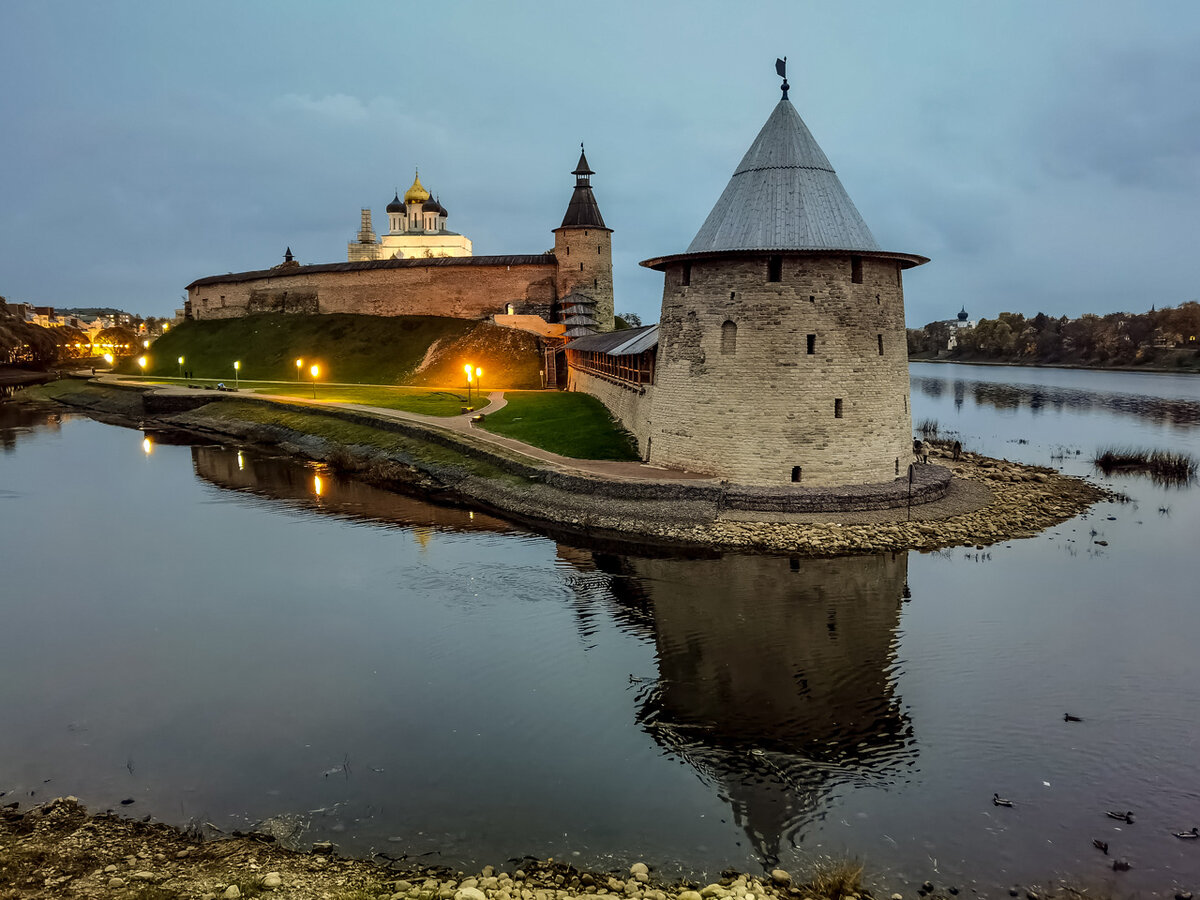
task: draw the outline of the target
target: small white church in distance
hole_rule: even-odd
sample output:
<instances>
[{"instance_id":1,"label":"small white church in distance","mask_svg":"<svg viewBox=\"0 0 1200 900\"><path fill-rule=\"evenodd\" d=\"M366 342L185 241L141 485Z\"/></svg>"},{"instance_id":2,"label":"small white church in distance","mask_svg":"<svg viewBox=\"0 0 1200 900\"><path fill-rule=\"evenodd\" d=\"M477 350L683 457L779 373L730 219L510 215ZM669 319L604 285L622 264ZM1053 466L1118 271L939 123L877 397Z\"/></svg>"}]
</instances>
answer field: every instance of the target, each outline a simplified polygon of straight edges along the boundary
<instances>
[{"instance_id":1,"label":"small white church in distance","mask_svg":"<svg viewBox=\"0 0 1200 900\"><path fill-rule=\"evenodd\" d=\"M402 201L397 192L386 208L389 232L378 239L373 229L371 209L367 208L361 210L360 230L355 240L348 244L348 262L412 258L465 257L472 256L472 242L463 235L446 229L448 212L421 184L418 172Z\"/></svg>"}]
</instances>

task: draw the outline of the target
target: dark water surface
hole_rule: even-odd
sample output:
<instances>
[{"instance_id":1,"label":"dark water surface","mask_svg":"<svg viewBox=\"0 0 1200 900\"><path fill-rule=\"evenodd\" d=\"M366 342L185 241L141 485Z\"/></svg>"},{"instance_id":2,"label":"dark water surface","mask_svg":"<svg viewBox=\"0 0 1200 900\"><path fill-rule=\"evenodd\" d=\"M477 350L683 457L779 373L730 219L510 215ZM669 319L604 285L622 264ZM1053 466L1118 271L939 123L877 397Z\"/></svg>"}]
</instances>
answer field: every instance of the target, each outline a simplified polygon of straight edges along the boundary
<instances>
[{"instance_id":1,"label":"dark water surface","mask_svg":"<svg viewBox=\"0 0 1200 900\"><path fill-rule=\"evenodd\" d=\"M487 865L527 853L602 866L643 858L667 871L716 874L722 867L803 866L819 854L857 855L889 890L926 879L997 896L1000 886L1061 877L1118 891L1200 886L1200 844L1171 836L1200 822L1200 587L1200 494L1131 477L1113 480L1134 502L1106 505L1035 538L987 549L818 560L736 555L708 559L605 552L553 542L481 513L446 509L341 480L318 467L232 449L144 444L140 432L0 404L0 789L25 803L71 792L101 810L133 797L128 813L241 829L272 816L305 826L304 840L332 839L348 852L429 853L433 863ZM1200 452L1200 378L913 365L913 419L934 418L969 448L1086 473L1095 446L1114 443ZM1104 839L1135 868L1113 874L1091 839ZM1134 826L1106 819L1105 809L1135 810ZM992 807L992 792L1014 799L1014 809Z\"/></svg>"}]
</instances>

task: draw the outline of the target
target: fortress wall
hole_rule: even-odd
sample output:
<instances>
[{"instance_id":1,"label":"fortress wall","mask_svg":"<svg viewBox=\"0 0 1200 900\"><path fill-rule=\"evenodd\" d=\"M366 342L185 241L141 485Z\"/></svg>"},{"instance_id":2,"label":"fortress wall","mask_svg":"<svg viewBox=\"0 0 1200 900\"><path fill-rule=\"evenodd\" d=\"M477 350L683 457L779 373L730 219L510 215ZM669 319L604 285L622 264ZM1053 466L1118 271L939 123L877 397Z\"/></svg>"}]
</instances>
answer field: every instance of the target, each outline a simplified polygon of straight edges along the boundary
<instances>
[{"instance_id":1,"label":"fortress wall","mask_svg":"<svg viewBox=\"0 0 1200 900\"><path fill-rule=\"evenodd\" d=\"M569 368L568 390L585 392L599 399L614 416L635 438L639 452L645 457L648 437L650 433L650 418L655 388L650 385L644 385L639 389L573 368Z\"/></svg>"},{"instance_id":2,"label":"fortress wall","mask_svg":"<svg viewBox=\"0 0 1200 900\"><path fill-rule=\"evenodd\" d=\"M683 263L674 263L666 269L649 462L711 474L744 485L790 484L793 466L801 466L801 487L890 482L911 463L912 439L902 285L897 261L864 257L861 283L852 283L850 255L842 256L784 256L782 281L768 282L766 256L693 260L689 285L682 285ZM723 324L728 321L736 325L736 342L723 346ZM807 354L808 334L814 335L814 354ZM842 418L835 417L835 400L842 400Z\"/></svg>"},{"instance_id":3,"label":"fortress wall","mask_svg":"<svg viewBox=\"0 0 1200 900\"><path fill-rule=\"evenodd\" d=\"M402 315L430 315L479 320L504 310L506 303L513 303L520 313L544 315L548 319L555 299L556 266L552 264L506 265L467 265L412 267L312 273L280 274L243 281L196 285L188 291L195 319L230 318L256 313L344 313L387 316Z\"/></svg>"}]
</instances>

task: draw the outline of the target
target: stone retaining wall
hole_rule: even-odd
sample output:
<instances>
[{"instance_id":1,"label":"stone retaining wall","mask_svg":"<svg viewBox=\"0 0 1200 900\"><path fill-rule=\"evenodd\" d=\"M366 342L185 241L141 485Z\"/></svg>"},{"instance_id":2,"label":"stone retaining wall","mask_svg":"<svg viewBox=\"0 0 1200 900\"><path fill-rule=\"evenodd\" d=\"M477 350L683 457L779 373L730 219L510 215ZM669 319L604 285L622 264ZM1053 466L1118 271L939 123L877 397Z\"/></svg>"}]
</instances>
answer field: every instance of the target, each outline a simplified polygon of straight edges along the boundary
<instances>
[{"instance_id":1,"label":"stone retaining wall","mask_svg":"<svg viewBox=\"0 0 1200 900\"><path fill-rule=\"evenodd\" d=\"M786 512L805 512L858 511L899 507L909 502L909 485L906 478L883 484L847 486L843 488L805 488L788 485L776 489L735 485L718 482L614 480L561 471L524 462L489 448L456 433L421 424L338 408L319 408L253 397L258 402L317 415L322 415L439 445L492 465L508 473L542 483L558 490L618 500L643 500L711 503L722 509ZM913 505L944 498L953 474L947 469L934 465L916 466L912 495ZM208 396L209 400L225 399Z\"/></svg>"}]
</instances>

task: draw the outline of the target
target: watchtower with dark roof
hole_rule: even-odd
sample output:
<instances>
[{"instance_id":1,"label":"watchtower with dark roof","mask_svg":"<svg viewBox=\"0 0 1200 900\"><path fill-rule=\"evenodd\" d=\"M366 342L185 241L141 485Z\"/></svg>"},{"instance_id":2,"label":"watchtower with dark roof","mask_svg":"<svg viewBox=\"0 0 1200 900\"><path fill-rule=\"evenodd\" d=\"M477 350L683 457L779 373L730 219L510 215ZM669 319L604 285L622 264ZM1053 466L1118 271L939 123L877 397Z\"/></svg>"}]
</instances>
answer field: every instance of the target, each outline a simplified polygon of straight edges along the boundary
<instances>
[{"instance_id":1,"label":"watchtower with dark roof","mask_svg":"<svg viewBox=\"0 0 1200 900\"><path fill-rule=\"evenodd\" d=\"M740 484L824 486L889 482L905 473L913 456L901 270L929 261L923 256L882 250L858 212L830 163L787 96L782 96L685 253L651 259L641 264L665 273L648 459L651 463L708 473Z\"/></svg>"},{"instance_id":2,"label":"watchtower with dark roof","mask_svg":"<svg viewBox=\"0 0 1200 900\"><path fill-rule=\"evenodd\" d=\"M598 331L611 331L614 326L614 307L611 244L611 230L605 225L590 183L590 178L593 174L581 144L581 154L575 170L576 184L561 225L554 230L557 265L557 294L562 304L569 301L576 312L582 306L591 305L591 316Z\"/></svg>"}]
</instances>

